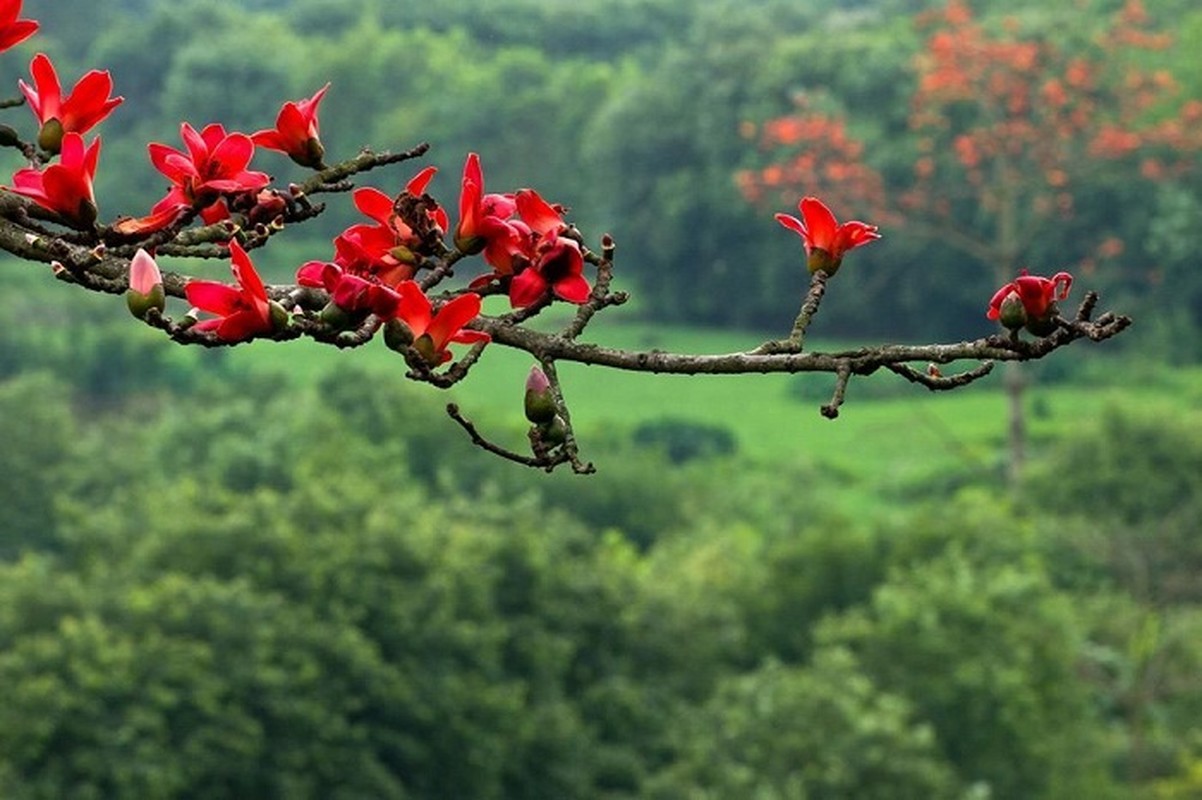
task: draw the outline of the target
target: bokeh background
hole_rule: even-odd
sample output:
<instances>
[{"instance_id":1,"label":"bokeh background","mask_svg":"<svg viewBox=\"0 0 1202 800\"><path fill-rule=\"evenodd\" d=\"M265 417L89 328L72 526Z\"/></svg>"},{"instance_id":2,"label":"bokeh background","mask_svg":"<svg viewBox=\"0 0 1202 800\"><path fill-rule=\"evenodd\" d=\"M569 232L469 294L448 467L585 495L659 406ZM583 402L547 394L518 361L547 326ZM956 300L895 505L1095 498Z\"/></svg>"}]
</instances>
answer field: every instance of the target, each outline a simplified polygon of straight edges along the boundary
<instances>
[{"instance_id":1,"label":"bokeh background","mask_svg":"<svg viewBox=\"0 0 1202 800\"><path fill-rule=\"evenodd\" d=\"M1087 288L1137 321L1119 340L1065 349L1025 371L1026 463L1007 471L1007 398L1001 375L944 397L881 376L854 381L837 422L819 417L833 382L821 376L662 377L560 368L592 477L534 473L474 450L442 409L449 397L404 379L405 364L383 346L336 352L305 342L202 351L179 348L131 319L119 299L72 292L41 265L5 259L0 267L0 789L3 798L1194 798L1202 796L1202 368L1202 183L1199 179L1202 14L1190 0L949 3L920 0L354 0L110 0L87 4L26 0L42 32L0 58L13 97L35 51L50 53L67 86L89 68L109 69L125 102L106 122L97 189L102 220L145 213L166 187L145 156L148 140L177 146L180 121L252 131L271 126L279 105L333 83L321 110L322 137L332 158L431 141L432 193L453 211L464 154L480 152L492 192L529 186L564 206L591 242L610 231L618 241L617 282L636 297L588 329L597 342L708 353L744 349L787 331L806 283L798 239L771 219L820 192L841 216L880 223L885 239L848 256L810 333L813 347L976 338L994 329L983 313L991 293L1020 267L1076 275L1069 311ZM493 437L520 449L526 359L494 347L451 397ZM323 218L280 235L254 258L270 281L289 282L302 261L331 256L330 238L357 218L351 203L334 199ZM407 163L364 180L395 195L417 168ZM284 183L302 173L275 153L254 162ZM200 262L187 271L224 279L228 265ZM29 132L28 111L10 108L3 121ZM3 175L22 165L4 152Z\"/></svg>"}]
</instances>

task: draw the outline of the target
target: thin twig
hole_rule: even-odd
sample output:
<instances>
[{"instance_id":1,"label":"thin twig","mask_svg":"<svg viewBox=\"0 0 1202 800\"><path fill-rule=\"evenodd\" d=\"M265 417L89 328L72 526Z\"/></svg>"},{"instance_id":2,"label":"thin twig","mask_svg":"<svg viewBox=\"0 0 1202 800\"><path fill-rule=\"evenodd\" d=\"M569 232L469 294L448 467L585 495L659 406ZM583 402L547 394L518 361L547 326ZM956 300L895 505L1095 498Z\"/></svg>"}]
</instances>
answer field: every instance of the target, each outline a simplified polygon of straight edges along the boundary
<instances>
[{"instance_id":1,"label":"thin twig","mask_svg":"<svg viewBox=\"0 0 1202 800\"><path fill-rule=\"evenodd\" d=\"M781 353L798 353L803 352L806 332L820 306L830 276L825 270L817 270L812 274L809 288L804 298L788 339L766 342L751 352L758 355Z\"/></svg>"}]
</instances>

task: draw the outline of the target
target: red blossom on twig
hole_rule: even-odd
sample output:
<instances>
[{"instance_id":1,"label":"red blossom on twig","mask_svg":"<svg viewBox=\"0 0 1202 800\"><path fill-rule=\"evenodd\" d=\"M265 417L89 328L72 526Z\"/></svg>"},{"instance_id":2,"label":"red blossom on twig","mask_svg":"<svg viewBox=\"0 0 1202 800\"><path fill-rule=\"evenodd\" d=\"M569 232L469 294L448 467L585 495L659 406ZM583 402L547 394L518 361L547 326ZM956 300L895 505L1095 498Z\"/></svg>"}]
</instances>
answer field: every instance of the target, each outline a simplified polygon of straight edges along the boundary
<instances>
[{"instance_id":1,"label":"red blossom on twig","mask_svg":"<svg viewBox=\"0 0 1202 800\"><path fill-rule=\"evenodd\" d=\"M200 208L207 209L213 206L223 194L259 190L271 182L268 174L247 170L256 146L248 135L238 132L228 133L220 123L209 124L199 133L186 122L181 124L181 136L187 148L187 153L157 142L149 143L148 150L153 165L172 182L172 186L167 195L154 206L151 215L166 214L172 209Z\"/></svg>"},{"instance_id":2,"label":"red blossom on twig","mask_svg":"<svg viewBox=\"0 0 1202 800\"><path fill-rule=\"evenodd\" d=\"M839 224L830 209L816 197L805 197L799 202L800 219L779 212L774 216L781 225L801 235L807 256L807 266L811 273L821 270L832 276L837 271L846 252L880 238L877 226L858 221L851 221Z\"/></svg>"},{"instance_id":3,"label":"red blossom on twig","mask_svg":"<svg viewBox=\"0 0 1202 800\"><path fill-rule=\"evenodd\" d=\"M534 304L550 289L554 295L568 302L579 304L586 302L592 289L583 275L583 258L578 242L561 235L567 228L558 209L547 202L533 190L525 189L518 192L515 198L518 213L532 235L524 238L525 249L522 254L527 264L513 279L510 285L510 302L515 307L524 307Z\"/></svg>"},{"instance_id":4,"label":"red blossom on twig","mask_svg":"<svg viewBox=\"0 0 1202 800\"><path fill-rule=\"evenodd\" d=\"M46 152L59 153L64 134L72 132L85 133L105 118L115 108L123 102L123 97L110 97L113 85L109 71L91 70L82 77L64 98L58 76L50 59L44 53L37 53L31 62L30 69L34 85L19 80L18 85L40 125L38 144Z\"/></svg>"},{"instance_id":5,"label":"red blossom on twig","mask_svg":"<svg viewBox=\"0 0 1202 800\"><path fill-rule=\"evenodd\" d=\"M59 162L48 166L40 171L34 168L23 168L13 175L11 191L26 196L44 208L57 214L74 227L84 229L93 226L98 215L93 186L101 144L99 136L86 148L81 134L72 132L63 137Z\"/></svg>"},{"instance_id":6,"label":"red blossom on twig","mask_svg":"<svg viewBox=\"0 0 1202 800\"><path fill-rule=\"evenodd\" d=\"M334 305L349 315L374 313L384 321L396 317L400 296L388 287L347 270L337 264L310 260L297 271L297 284L304 286L326 289Z\"/></svg>"},{"instance_id":7,"label":"red blossom on twig","mask_svg":"<svg viewBox=\"0 0 1202 800\"><path fill-rule=\"evenodd\" d=\"M275 128L258 131L250 136L256 145L285 153L295 162L302 166L317 169L324 169L323 159L325 151L319 136L318 106L331 85L327 83L308 99L285 102L277 116Z\"/></svg>"},{"instance_id":8,"label":"red blossom on twig","mask_svg":"<svg viewBox=\"0 0 1202 800\"><path fill-rule=\"evenodd\" d=\"M18 19L22 9L22 0L0 0L0 51L6 50L20 43L34 34L39 29L39 23L33 20Z\"/></svg>"},{"instance_id":9,"label":"red blossom on twig","mask_svg":"<svg viewBox=\"0 0 1202 800\"><path fill-rule=\"evenodd\" d=\"M493 239L509 237L510 232L504 223L515 211L515 202L510 195L484 194L484 180L479 157L476 153L469 153L464 165L459 206L459 220L454 236L455 246L466 255L480 253Z\"/></svg>"},{"instance_id":10,"label":"red blossom on twig","mask_svg":"<svg viewBox=\"0 0 1202 800\"><path fill-rule=\"evenodd\" d=\"M235 286L207 280L192 280L185 287L186 300L198 309L217 316L196 323L194 330L213 331L218 338L226 342L241 342L259 334L269 334L274 328L271 305L264 285L248 255L235 239L229 242L232 271L236 282Z\"/></svg>"},{"instance_id":11,"label":"red blossom on twig","mask_svg":"<svg viewBox=\"0 0 1202 800\"><path fill-rule=\"evenodd\" d=\"M1024 268L1015 280L1002 286L991 299L986 318L1001 321L1005 326L1014 330L1024 326L1034 334L1043 336L1055 329L1054 320L1058 313L1056 301L1067 298L1073 281L1072 275L1062 271L1049 278L1029 274Z\"/></svg>"},{"instance_id":12,"label":"red blossom on twig","mask_svg":"<svg viewBox=\"0 0 1202 800\"><path fill-rule=\"evenodd\" d=\"M484 332L463 328L466 324L479 315L481 304L481 298L473 293L463 294L445 303L435 313L429 299L415 281L404 281L397 288L401 301L397 317L406 324L413 338L413 346L432 367L450 360L452 355L447 348L451 342L471 344L490 341L490 335Z\"/></svg>"}]
</instances>

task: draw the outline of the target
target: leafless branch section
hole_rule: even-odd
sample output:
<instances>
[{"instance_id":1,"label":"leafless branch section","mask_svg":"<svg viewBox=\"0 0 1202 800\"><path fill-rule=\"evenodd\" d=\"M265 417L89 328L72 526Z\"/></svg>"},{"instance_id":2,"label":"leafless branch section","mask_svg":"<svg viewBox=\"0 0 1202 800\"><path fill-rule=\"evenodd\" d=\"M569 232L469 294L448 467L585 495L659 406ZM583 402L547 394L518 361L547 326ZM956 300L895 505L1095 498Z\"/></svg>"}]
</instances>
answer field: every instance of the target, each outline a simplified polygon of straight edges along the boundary
<instances>
[{"instance_id":1,"label":"leafless branch section","mask_svg":"<svg viewBox=\"0 0 1202 800\"><path fill-rule=\"evenodd\" d=\"M556 302L549 291L538 303L503 314L479 316L467 326L490 335L492 344L476 344L448 366L433 367L411 343L388 341L408 365L407 377L444 389L461 382L490 347L508 347L528 353L547 375L558 412L554 425L530 428L528 455L489 441L453 402L446 411L480 449L523 466L551 471L564 465L583 475L594 471L593 464L583 461L556 363L567 362L638 372L693 375L824 372L837 377L833 395L820 409L824 417L837 418L852 380L884 369L932 391L957 390L987 375L998 361L1035 361L1079 340L1106 341L1131 325L1131 318L1110 312L1094 317L1099 297L1088 292L1072 319L1057 318L1057 328L1048 336L1028 340L1001 333L951 344L885 345L834 352L805 352L805 337L828 288L829 274L815 272L787 338L770 340L747 352L695 354L617 349L579 340L598 313L627 302L627 293L611 291L617 245L607 233L594 251L574 227L568 234L580 241L585 260L595 272L590 295L560 331L539 331L527 324ZM278 213L270 219L255 218L256 206L244 197L228 196L231 218L211 225L194 226L195 212L187 213L166 229L140 236L123 235L115 226L97 226L91 231L73 230L21 196L0 191L0 248L23 260L50 265L56 278L94 292L120 294L128 290L130 261L138 248L153 249L159 257L228 258L231 238L248 250L267 245L272 237L288 227L320 215L325 206L310 199L317 195L349 191L358 175L423 156L429 145L423 144L398 153L368 151L317 172L305 182L276 190ZM382 320L370 314L351 327L335 327L320 314L331 299L323 290L296 285L268 286L269 297L288 310L288 324L263 338L279 341L303 338L340 348L363 346L381 335ZM417 280L438 306L466 291L444 285L464 254L441 244L441 239L419 264ZM194 318L184 313L179 319L152 310L144 320L177 343L213 347L229 345L209 332L196 330ZM167 297L183 298L190 275L165 270L162 281ZM505 292L503 278L471 289L485 296ZM945 375L940 367L960 363L972 365Z\"/></svg>"}]
</instances>

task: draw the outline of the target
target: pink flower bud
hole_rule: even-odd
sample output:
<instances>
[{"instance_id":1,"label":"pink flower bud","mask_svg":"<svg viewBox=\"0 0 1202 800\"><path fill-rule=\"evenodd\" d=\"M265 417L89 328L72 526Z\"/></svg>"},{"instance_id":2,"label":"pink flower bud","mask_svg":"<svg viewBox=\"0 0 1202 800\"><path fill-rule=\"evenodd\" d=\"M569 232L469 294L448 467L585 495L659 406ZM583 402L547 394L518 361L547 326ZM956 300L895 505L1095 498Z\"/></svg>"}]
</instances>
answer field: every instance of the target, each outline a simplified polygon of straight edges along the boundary
<instances>
[{"instance_id":1,"label":"pink flower bud","mask_svg":"<svg viewBox=\"0 0 1202 800\"><path fill-rule=\"evenodd\" d=\"M161 273L154 259L146 250L139 248L131 262L129 277L129 289L126 296L129 309L137 318L144 318L152 307L161 313L165 307L165 295Z\"/></svg>"},{"instance_id":2,"label":"pink flower bud","mask_svg":"<svg viewBox=\"0 0 1202 800\"><path fill-rule=\"evenodd\" d=\"M535 365L531 369L527 379L524 404L527 419L534 424L544 424L549 423L556 417L556 407L554 398L548 378L539 366Z\"/></svg>"}]
</instances>

